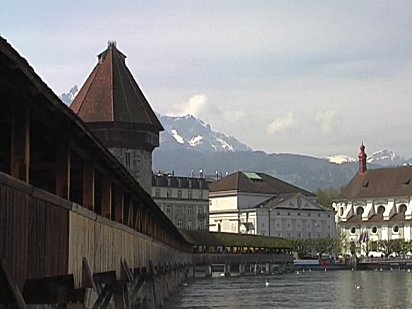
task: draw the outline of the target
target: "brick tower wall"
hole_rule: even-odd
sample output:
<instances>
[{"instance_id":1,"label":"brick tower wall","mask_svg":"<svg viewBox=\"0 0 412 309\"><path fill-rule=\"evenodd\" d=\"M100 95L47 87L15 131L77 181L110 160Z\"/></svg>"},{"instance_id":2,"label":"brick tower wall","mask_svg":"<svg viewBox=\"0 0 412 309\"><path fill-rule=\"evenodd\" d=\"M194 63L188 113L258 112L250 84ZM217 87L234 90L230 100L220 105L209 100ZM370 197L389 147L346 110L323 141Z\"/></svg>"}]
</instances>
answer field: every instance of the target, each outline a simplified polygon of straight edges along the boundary
<instances>
[{"instance_id":1,"label":"brick tower wall","mask_svg":"<svg viewBox=\"0 0 412 309\"><path fill-rule=\"evenodd\" d=\"M140 185L148 194L151 194L152 162L152 152L150 151L137 149L119 148L109 148L113 155L121 162Z\"/></svg>"}]
</instances>

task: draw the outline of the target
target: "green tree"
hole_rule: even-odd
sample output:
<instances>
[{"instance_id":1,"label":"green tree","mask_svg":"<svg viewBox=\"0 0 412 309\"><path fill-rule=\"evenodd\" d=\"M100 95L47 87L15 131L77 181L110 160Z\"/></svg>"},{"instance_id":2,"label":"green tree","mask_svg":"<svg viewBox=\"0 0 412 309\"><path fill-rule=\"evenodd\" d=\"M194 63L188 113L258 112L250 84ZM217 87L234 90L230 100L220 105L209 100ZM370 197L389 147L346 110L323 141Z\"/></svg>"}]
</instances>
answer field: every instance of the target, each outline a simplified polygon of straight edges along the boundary
<instances>
[{"instance_id":1,"label":"green tree","mask_svg":"<svg viewBox=\"0 0 412 309\"><path fill-rule=\"evenodd\" d=\"M325 191L318 190L316 194L317 199L320 204L328 208L331 208L332 210L332 202L337 199L341 191L340 189L331 189L327 190L323 190Z\"/></svg>"}]
</instances>

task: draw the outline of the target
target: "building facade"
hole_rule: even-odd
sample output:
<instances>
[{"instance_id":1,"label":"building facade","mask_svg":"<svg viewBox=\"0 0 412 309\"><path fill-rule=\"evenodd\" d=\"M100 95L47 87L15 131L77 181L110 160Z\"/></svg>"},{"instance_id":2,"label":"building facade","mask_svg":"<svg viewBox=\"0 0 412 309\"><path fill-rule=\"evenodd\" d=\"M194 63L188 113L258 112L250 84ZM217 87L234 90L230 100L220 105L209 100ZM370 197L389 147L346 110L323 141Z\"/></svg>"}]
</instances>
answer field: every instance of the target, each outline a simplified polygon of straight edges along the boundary
<instances>
[{"instance_id":1,"label":"building facade","mask_svg":"<svg viewBox=\"0 0 412 309\"><path fill-rule=\"evenodd\" d=\"M317 203L315 195L311 193L263 173L248 173L238 172L222 179L210 185L209 230L236 233L243 233L290 238L311 238L336 237L334 218L334 211L327 208Z\"/></svg>"},{"instance_id":2,"label":"building facade","mask_svg":"<svg viewBox=\"0 0 412 309\"><path fill-rule=\"evenodd\" d=\"M186 177L179 177L172 175L157 174L152 176L152 197L156 203L169 218L178 228L194 230L208 230L209 206L209 191L206 182L204 178Z\"/></svg>"},{"instance_id":3,"label":"building facade","mask_svg":"<svg viewBox=\"0 0 412 309\"><path fill-rule=\"evenodd\" d=\"M359 156L359 171L344 189L339 198L332 203L336 213L335 218L339 231L344 241L345 253L349 253L356 247L357 254L366 255L371 251L386 251L379 243L398 239L408 241L412 240L412 231L411 227L412 219L412 166L405 166L390 168L384 168L367 170L365 148L362 143Z\"/></svg>"}]
</instances>

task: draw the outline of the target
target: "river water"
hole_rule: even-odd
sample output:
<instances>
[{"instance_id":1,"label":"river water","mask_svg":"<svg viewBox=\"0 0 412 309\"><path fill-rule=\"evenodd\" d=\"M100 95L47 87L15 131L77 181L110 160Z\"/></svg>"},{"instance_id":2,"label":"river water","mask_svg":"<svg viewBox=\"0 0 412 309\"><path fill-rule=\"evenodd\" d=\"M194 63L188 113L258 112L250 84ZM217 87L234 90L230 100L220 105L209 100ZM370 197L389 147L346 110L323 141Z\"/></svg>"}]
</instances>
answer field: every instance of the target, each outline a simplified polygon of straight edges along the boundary
<instances>
[{"instance_id":1,"label":"river water","mask_svg":"<svg viewBox=\"0 0 412 309\"><path fill-rule=\"evenodd\" d=\"M168 308L312 308L412 308L412 273L404 270L368 271L355 271L345 270L343 271L318 271L283 274L284 275L213 278L197 278L182 286L166 306Z\"/></svg>"}]
</instances>

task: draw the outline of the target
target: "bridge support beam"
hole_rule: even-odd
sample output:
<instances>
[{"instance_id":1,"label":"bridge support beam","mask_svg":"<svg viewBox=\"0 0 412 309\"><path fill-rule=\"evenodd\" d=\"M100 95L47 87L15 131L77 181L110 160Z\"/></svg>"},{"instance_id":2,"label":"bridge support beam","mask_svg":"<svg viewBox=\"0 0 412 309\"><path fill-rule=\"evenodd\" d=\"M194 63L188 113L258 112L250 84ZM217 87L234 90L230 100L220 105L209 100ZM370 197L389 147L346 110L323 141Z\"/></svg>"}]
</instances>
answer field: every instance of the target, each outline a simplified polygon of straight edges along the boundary
<instances>
[{"instance_id":1,"label":"bridge support beam","mask_svg":"<svg viewBox=\"0 0 412 309\"><path fill-rule=\"evenodd\" d=\"M239 275L241 276L245 275L245 273L246 265L242 263L240 263L239 266Z\"/></svg>"}]
</instances>

